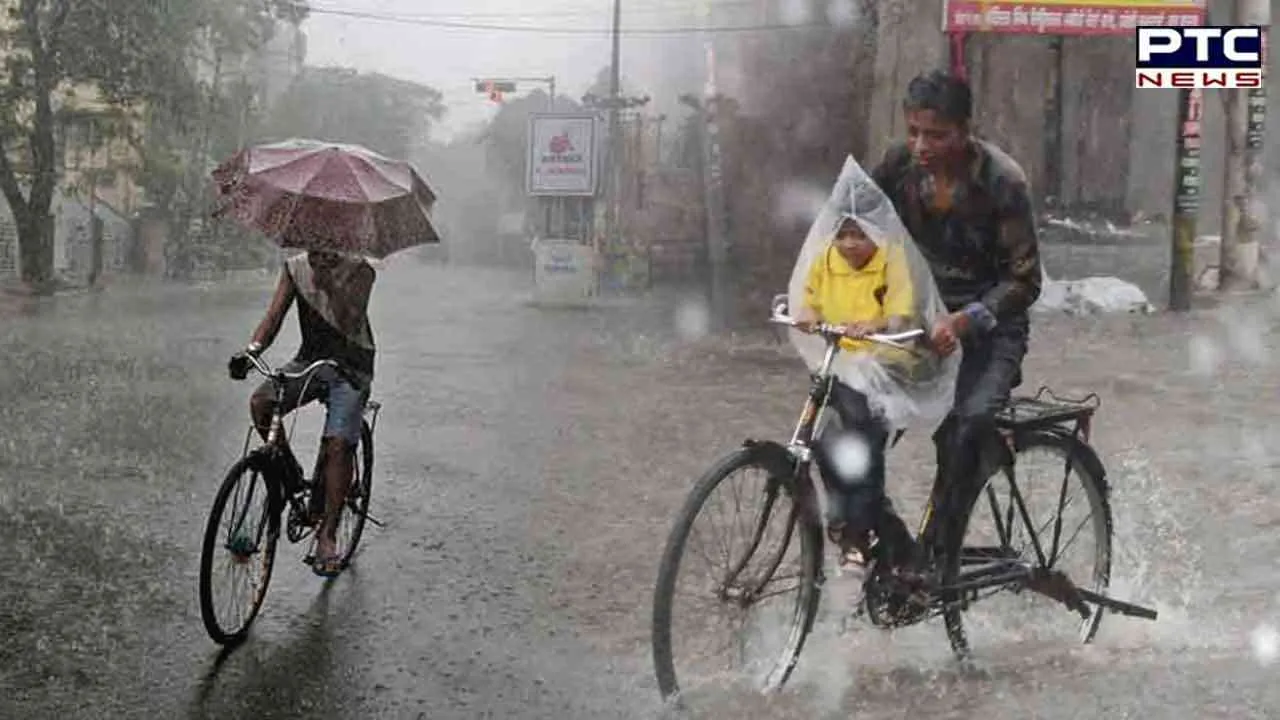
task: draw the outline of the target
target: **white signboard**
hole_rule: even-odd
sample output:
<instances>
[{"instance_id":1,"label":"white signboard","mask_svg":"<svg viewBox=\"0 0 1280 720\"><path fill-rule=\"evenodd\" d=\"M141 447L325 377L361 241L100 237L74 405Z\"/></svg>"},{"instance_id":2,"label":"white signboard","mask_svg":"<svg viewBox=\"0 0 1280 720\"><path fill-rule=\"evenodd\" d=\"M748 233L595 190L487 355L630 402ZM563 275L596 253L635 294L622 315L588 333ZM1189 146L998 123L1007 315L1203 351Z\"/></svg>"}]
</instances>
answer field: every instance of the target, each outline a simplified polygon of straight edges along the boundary
<instances>
[{"instance_id":1,"label":"white signboard","mask_svg":"<svg viewBox=\"0 0 1280 720\"><path fill-rule=\"evenodd\" d=\"M596 115L583 113L531 113L528 136L529 142L527 189L531 196L593 196L596 190L597 158Z\"/></svg>"},{"instance_id":2,"label":"white signboard","mask_svg":"<svg viewBox=\"0 0 1280 720\"><path fill-rule=\"evenodd\" d=\"M596 256L593 248L570 240L540 240L534 245L535 259L535 296L538 301L546 303L578 303L586 300L594 293L596 274Z\"/></svg>"}]
</instances>

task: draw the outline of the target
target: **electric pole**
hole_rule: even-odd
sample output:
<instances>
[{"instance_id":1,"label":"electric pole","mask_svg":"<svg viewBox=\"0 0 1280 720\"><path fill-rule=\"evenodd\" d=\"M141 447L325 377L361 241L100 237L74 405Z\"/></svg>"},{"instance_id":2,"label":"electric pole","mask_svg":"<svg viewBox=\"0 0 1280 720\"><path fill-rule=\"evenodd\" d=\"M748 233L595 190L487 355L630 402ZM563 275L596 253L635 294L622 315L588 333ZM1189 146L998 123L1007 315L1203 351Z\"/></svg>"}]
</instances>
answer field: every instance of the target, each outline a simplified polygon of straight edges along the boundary
<instances>
[{"instance_id":1,"label":"electric pole","mask_svg":"<svg viewBox=\"0 0 1280 720\"><path fill-rule=\"evenodd\" d=\"M1252 289L1258 286L1260 211L1257 197L1262 177L1262 149L1266 110L1266 87L1222 90L1226 94L1226 160L1224 167L1219 274L1219 291ZM1265 75L1267 29L1270 24L1270 4L1268 0L1237 0L1233 8L1232 25L1262 26L1263 39L1262 48Z\"/></svg>"},{"instance_id":2,"label":"electric pole","mask_svg":"<svg viewBox=\"0 0 1280 720\"><path fill-rule=\"evenodd\" d=\"M1200 204L1201 174L1200 165L1202 100L1203 92L1198 88L1178 90L1179 110L1174 192L1174 203L1171 238L1171 268L1169 292L1170 309L1177 312L1190 310L1192 291L1192 266L1198 213Z\"/></svg>"},{"instance_id":3,"label":"electric pole","mask_svg":"<svg viewBox=\"0 0 1280 720\"><path fill-rule=\"evenodd\" d=\"M717 116L721 99L717 83L715 43L709 32L702 36L705 67L704 97L702 103L702 154L707 253L709 268L709 298L713 323L717 330L731 326L733 313L728 262L728 234L726 224L727 218L723 179L722 146L720 140L720 122ZM712 8L709 0L699 0L699 11L704 23L709 26L712 18Z\"/></svg>"},{"instance_id":4,"label":"electric pole","mask_svg":"<svg viewBox=\"0 0 1280 720\"><path fill-rule=\"evenodd\" d=\"M605 236L603 249L606 257L614 252L619 240L618 208L620 188L621 155L620 126L619 118L621 93L620 80L620 44L621 0L613 0L612 41L609 97L606 105L608 113L608 186L606 196Z\"/></svg>"}]
</instances>

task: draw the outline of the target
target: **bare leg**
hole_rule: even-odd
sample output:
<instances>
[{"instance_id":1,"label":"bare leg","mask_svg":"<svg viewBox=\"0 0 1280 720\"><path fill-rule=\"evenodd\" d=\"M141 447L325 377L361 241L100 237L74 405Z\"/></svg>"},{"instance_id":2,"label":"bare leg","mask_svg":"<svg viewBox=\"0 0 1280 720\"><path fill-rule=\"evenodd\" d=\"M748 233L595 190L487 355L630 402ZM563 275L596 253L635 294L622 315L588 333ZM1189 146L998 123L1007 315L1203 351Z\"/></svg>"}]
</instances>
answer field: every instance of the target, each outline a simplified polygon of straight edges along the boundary
<instances>
[{"instance_id":1,"label":"bare leg","mask_svg":"<svg viewBox=\"0 0 1280 720\"><path fill-rule=\"evenodd\" d=\"M336 533L342 507L345 503L354 469L354 448L341 438L327 437L322 440L322 451L324 455L325 511L317 537L317 557L323 560L332 556L336 549Z\"/></svg>"},{"instance_id":2,"label":"bare leg","mask_svg":"<svg viewBox=\"0 0 1280 720\"><path fill-rule=\"evenodd\" d=\"M273 413L274 398L260 394L254 394L250 400L250 414L256 430L264 442L267 440Z\"/></svg>"}]
</instances>

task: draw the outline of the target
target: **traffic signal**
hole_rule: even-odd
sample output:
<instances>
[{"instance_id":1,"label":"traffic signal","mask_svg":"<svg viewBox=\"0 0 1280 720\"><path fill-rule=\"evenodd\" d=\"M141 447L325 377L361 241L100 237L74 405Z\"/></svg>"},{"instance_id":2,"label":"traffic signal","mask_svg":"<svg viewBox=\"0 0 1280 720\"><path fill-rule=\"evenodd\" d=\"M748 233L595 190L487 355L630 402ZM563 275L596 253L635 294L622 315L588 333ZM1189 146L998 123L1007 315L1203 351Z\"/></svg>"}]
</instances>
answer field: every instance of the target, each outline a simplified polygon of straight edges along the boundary
<instances>
[{"instance_id":1,"label":"traffic signal","mask_svg":"<svg viewBox=\"0 0 1280 720\"><path fill-rule=\"evenodd\" d=\"M516 92L516 83L511 81L483 80L476 82L475 88L477 93L484 93L488 95L490 100L494 102L502 102L504 93Z\"/></svg>"}]
</instances>

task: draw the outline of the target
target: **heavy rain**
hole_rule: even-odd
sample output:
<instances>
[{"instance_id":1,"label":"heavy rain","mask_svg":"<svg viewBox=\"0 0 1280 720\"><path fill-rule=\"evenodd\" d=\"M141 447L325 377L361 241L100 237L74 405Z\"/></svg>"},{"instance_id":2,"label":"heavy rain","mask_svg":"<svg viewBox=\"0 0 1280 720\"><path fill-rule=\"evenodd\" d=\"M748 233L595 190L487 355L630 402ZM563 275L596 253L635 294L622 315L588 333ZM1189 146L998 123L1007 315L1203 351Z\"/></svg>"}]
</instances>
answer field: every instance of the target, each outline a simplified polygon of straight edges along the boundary
<instances>
[{"instance_id":1,"label":"heavy rain","mask_svg":"<svg viewBox=\"0 0 1280 720\"><path fill-rule=\"evenodd\" d=\"M1143 27L1181 33L1191 26L1270 26L1275 3L1257 0L967 2L960 0L172 0L162 2L0 1L0 673L0 718L1270 718L1280 716L1280 506L1272 473L1280 469L1280 274L1280 149L1266 123L1279 96L1246 80L1262 64L1261 36L1246 36L1212 72L1242 78L1238 88L1190 88L1190 51L1146 75L1184 79L1167 87L1129 85ZM839 387L875 396L848 367L801 349L840 346L839 358L909 354L919 365L877 365L891 382L952 400L967 371L945 361L948 331L968 361L1027 316L1030 336L1018 379L974 453L978 469L935 498L937 422L913 404L886 444L883 491L916 541L892 541L883 514L858 537L849 498L874 491L876 423L847 429ZM900 318L879 286L870 324L818 307L806 238L817 240L832 282L920 259ZM905 231L878 236L859 195L874 184ZM851 220L880 266L847 259L843 218ZM982 292L956 302L957 276L977 276ZM841 184L852 166L871 178L855 192ZM1034 285L1029 310L1006 299Z\"/></svg>"}]
</instances>

